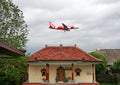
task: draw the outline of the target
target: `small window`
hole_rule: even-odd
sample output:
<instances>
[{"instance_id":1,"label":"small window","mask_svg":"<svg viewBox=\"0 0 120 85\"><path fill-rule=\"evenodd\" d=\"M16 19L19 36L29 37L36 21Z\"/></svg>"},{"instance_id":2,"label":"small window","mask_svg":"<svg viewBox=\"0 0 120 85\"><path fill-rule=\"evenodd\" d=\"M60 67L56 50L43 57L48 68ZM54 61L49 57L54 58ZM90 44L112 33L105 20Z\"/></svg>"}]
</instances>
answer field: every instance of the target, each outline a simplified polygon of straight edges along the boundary
<instances>
[{"instance_id":1,"label":"small window","mask_svg":"<svg viewBox=\"0 0 120 85\"><path fill-rule=\"evenodd\" d=\"M41 71L42 76L46 76L46 69L44 67Z\"/></svg>"},{"instance_id":2,"label":"small window","mask_svg":"<svg viewBox=\"0 0 120 85\"><path fill-rule=\"evenodd\" d=\"M76 76L80 76L81 69L77 68L76 70L75 68Z\"/></svg>"}]
</instances>

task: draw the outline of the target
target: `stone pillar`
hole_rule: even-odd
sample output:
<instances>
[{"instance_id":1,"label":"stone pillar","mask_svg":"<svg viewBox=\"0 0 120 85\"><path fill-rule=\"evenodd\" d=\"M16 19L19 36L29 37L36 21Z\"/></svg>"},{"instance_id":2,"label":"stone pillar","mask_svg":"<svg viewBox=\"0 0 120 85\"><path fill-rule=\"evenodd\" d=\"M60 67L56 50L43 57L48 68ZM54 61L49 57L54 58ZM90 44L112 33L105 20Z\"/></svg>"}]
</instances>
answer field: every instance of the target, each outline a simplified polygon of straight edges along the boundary
<instances>
[{"instance_id":1,"label":"stone pillar","mask_svg":"<svg viewBox=\"0 0 120 85\"><path fill-rule=\"evenodd\" d=\"M49 64L46 64L46 80L49 81Z\"/></svg>"},{"instance_id":2,"label":"stone pillar","mask_svg":"<svg viewBox=\"0 0 120 85\"><path fill-rule=\"evenodd\" d=\"M74 64L72 64L72 80L74 80Z\"/></svg>"}]
</instances>

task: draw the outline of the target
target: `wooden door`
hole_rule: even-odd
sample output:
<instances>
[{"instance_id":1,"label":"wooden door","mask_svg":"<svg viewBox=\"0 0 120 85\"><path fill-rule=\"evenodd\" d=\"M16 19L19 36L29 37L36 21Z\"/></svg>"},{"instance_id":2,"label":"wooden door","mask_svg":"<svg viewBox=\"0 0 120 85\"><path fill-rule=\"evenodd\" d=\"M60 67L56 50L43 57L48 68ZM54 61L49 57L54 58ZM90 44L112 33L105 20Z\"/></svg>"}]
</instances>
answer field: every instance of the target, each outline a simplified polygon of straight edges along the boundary
<instances>
[{"instance_id":1,"label":"wooden door","mask_svg":"<svg viewBox=\"0 0 120 85\"><path fill-rule=\"evenodd\" d=\"M57 71L58 71L58 81L63 81L64 80L65 72L64 68L60 66Z\"/></svg>"}]
</instances>

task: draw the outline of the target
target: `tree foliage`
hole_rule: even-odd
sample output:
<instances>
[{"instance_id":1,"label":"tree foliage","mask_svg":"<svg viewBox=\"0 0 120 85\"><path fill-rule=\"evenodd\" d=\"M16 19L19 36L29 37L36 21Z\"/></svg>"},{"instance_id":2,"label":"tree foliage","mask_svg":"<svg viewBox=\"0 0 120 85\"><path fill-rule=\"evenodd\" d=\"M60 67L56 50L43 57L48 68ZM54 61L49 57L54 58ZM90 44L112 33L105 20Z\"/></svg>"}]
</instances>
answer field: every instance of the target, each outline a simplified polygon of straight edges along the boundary
<instances>
[{"instance_id":1,"label":"tree foliage","mask_svg":"<svg viewBox=\"0 0 120 85\"><path fill-rule=\"evenodd\" d=\"M12 2L12 0L0 0L0 39L8 43L9 44L10 44L14 47L18 49L24 49L25 45L27 41L27 37L28 33L27 26L23 18L24 18L23 15L22 11L17 7L19 6L14 5Z\"/></svg>"},{"instance_id":2,"label":"tree foliage","mask_svg":"<svg viewBox=\"0 0 120 85\"><path fill-rule=\"evenodd\" d=\"M90 54L95 57L99 59L103 60L103 62L98 64L96 64L96 72L97 74L101 74L105 72L106 72L107 68L107 61L106 61L104 56L102 54L95 52L91 52Z\"/></svg>"},{"instance_id":3,"label":"tree foliage","mask_svg":"<svg viewBox=\"0 0 120 85\"><path fill-rule=\"evenodd\" d=\"M112 70L116 70L120 71L120 59L116 60L118 61L115 61L112 67Z\"/></svg>"},{"instance_id":4,"label":"tree foliage","mask_svg":"<svg viewBox=\"0 0 120 85\"><path fill-rule=\"evenodd\" d=\"M27 61L28 57L19 57L15 58L8 58L10 59L6 58L0 58L0 85L20 85L21 78L23 78L23 77L26 72L27 65Z\"/></svg>"}]
</instances>

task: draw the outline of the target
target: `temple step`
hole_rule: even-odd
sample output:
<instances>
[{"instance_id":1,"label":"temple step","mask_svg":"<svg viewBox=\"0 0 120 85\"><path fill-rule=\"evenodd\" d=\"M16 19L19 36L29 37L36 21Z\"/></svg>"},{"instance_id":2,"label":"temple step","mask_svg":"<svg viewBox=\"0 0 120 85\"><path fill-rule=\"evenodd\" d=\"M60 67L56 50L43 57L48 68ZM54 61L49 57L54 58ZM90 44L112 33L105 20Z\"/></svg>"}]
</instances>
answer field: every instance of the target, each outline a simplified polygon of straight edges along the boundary
<instances>
[{"instance_id":1,"label":"temple step","mask_svg":"<svg viewBox=\"0 0 120 85\"><path fill-rule=\"evenodd\" d=\"M57 83L55 84L47 84L50 85L81 85L79 84L74 84L62 83Z\"/></svg>"}]
</instances>

